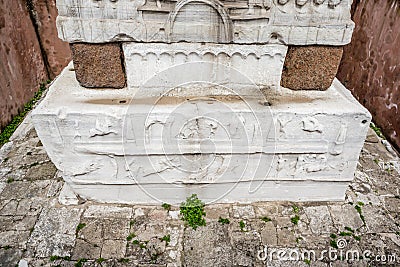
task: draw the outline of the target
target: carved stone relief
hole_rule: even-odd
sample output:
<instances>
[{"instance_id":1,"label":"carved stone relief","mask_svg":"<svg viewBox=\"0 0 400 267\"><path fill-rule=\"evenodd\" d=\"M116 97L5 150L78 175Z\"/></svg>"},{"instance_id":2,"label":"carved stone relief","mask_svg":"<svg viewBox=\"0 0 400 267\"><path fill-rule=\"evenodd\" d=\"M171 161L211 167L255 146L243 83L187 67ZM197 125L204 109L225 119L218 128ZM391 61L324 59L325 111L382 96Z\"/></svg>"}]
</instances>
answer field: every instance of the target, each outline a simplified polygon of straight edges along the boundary
<instances>
[{"instance_id":1,"label":"carved stone relief","mask_svg":"<svg viewBox=\"0 0 400 267\"><path fill-rule=\"evenodd\" d=\"M57 22L60 38L69 42L92 42L97 43L115 41L164 42L177 42L181 41L194 42L241 43L272 43L279 39L280 43L301 45L313 44L325 44L344 45L350 41L352 30L354 26L350 19L350 6L347 0L330 0L313 2L305 0L247 0L228 1L208 0L183 0L179 1L169 0L138 0L132 1L126 0L112 1L106 0L102 1L58 0L59 17ZM327 36L334 33L333 39L329 43L317 36Z\"/></svg>"},{"instance_id":2,"label":"carved stone relief","mask_svg":"<svg viewBox=\"0 0 400 267\"><path fill-rule=\"evenodd\" d=\"M277 121L279 125L279 137L281 138L285 138L287 137L286 128L287 124L292 121L293 117L291 114L279 114L277 117Z\"/></svg>"},{"instance_id":3,"label":"carved stone relief","mask_svg":"<svg viewBox=\"0 0 400 267\"><path fill-rule=\"evenodd\" d=\"M311 132L315 132L322 133L323 127L323 125L315 118L310 116L305 118L302 121L302 128L304 131Z\"/></svg>"},{"instance_id":4,"label":"carved stone relief","mask_svg":"<svg viewBox=\"0 0 400 267\"><path fill-rule=\"evenodd\" d=\"M215 44L202 45L197 43L149 44L127 43L123 45L128 86L131 87L147 87L152 88L151 93L157 94L159 90L164 90L164 88L174 88L177 80L191 82L198 79L197 75L201 73L209 76L205 80L211 83L218 84L223 84L227 87L235 90L244 85L253 87L256 85L264 87L268 86L272 89L277 89L281 78L281 72L285 55L286 55L287 47L283 45L245 45L231 44L227 45ZM176 78L174 72L179 73L179 78ZM147 68L142 68L143 64L146 64ZM211 94L211 88L207 91ZM185 64L187 63L197 63L195 64ZM182 67L181 71L177 70Z\"/></svg>"},{"instance_id":5,"label":"carved stone relief","mask_svg":"<svg viewBox=\"0 0 400 267\"><path fill-rule=\"evenodd\" d=\"M345 144L347 132L347 124L344 122L342 122L336 138L331 152L329 152L333 155L338 155L342 153Z\"/></svg>"}]
</instances>

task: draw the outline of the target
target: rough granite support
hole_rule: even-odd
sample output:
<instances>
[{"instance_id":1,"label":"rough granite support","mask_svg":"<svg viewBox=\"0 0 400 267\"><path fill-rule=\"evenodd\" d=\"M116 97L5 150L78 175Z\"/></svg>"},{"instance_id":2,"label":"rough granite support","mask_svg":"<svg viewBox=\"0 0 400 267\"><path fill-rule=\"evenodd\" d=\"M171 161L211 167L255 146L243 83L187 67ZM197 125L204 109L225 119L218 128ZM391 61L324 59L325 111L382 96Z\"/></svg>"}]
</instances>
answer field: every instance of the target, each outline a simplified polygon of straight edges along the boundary
<instances>
[{"instance_id":1,"label":"rough granite support","mask_svg":"<svg viewBox=\"0 0 400 267\"><path fill-rule=\"evenodd\" d=\"M292 90L325 90L330 87L337 73L343 51L343 47L325 46L290 46L286 56L281 81L281 85Z\"/></svg>"},{"instance_id":2,"label":"rough granite support","mask_svg":"<svg viewBox=\"0 0 400 267\"><path fill-rule=\"evenodd\" d=\"M97 44L81 43L77 43L75 44L71 44L74 66L77 79L82 86L92 88L123 88L126 83L125 73L123 64L123 56L120 44L118 43Z\"/></svg>"}]
</instances>

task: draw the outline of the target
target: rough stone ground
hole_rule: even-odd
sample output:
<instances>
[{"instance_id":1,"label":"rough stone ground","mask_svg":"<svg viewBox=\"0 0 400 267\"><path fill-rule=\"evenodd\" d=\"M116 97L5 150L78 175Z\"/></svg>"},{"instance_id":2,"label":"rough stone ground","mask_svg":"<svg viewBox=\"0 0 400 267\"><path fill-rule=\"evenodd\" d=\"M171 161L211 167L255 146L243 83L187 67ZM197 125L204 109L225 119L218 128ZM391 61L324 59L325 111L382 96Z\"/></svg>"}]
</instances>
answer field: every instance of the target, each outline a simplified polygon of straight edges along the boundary
<instances>
[{"instance_id":1,"label":"rough stone ground","mask_svg":"<svg viewBox=\"0 0 400 267\"><path fill-rule=\"evenodd\" d=\"M63 184L35 132L30 126L29 119L16 132L12 141L4 146L0 151L0 266L99 266L267 266L376 266L387 265L400 266L400 193L399 158L389 153L374 132L370 131L362 152L355 178L348 191L345 202L292 203L286 202L266 202L249 205L206 205L206 226L194 230L186 226L179 218L179 207L173 207L169 212L160 206L112 205L87 202L72 206L62 206L57 199ZM331 249L338 245L343 246L343 239L348 244L341 251L356 250L361 253L368 249L375 255L386 255L386 263L372 256L361 261L331 260L325 253L323 260L309 261L301 259L297 261L277 260L277 254L263 262L256 257L261 245L266 245L269 253L277 248L282 249L288 253L314 251L319 259L321 251ZM218 222L220 217L229 219L229 225ZM392 261L395 254L396 262Z\"/></svg>"}]
</instances>

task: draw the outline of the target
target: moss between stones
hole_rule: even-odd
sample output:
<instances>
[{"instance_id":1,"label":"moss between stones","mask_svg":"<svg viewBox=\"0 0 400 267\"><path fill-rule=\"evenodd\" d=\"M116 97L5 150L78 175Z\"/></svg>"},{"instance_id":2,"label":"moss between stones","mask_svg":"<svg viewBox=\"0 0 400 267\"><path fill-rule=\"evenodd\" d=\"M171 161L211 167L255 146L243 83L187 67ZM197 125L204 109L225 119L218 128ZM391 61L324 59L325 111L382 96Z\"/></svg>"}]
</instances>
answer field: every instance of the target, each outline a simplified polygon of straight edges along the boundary
<instances>
[{"instance_id":1,"label":"moss between stones","mask_svg":"<svg viewBox=\"0 0 400 267\"><path fill-rule=\"evenodd\" d=\"M378 136L383 139L386 139L382 133L381 129L374 124L375 123L370 123L370 127L377 135Z\"/></svg>"},{"instance_id":2,"label":"moss between stones","mask_svg":"<svg viewBox=\"0 0 400 267\"><path fill-rule=\"evenodd\" d=\"M193 195L187 198L186 202L183 202L180 207L180 211L181 219L186 222L186 224L193 228L195 231L198 226L205 226L206 224L204 217L202 217L206 215L204 208L205 204L200 200L198 198L196 194L193 194Z\"/></svg>"},{"instance_id":3,"label":"moss between stones","mask_svg":"<svg viewBox=\"0 0 400 267\"><path fill-rule=\"evenodd\" d=\"M0 134L0 147L6 143L9 142L9 139L22 121L23 121L28 112L32 110L34 106L40 99L43 93L46 89L46 85L50 83L52 81L48 80L46 83L42 83L40 86L39 90L35 94L33 98L25 104L23 110L21 111L17 115L13 117L12 121L6 126L5 127Z\"/></svg>"},{"instance_id":4,"label":"moss between stones","mask_svg":"<svg viewBox=\"0 0 400 267\"><path fill-rule=\"evenodd\" d=\"M230 222L230 220L226 218L219 217L219 218L218 222L222 224L223 226L225 224L229 224Z\"/></svg>"},{"instance_id":5,"label":"moss between stones","mask_svg":"<svg viewBox=\"0 0 400 267\"><path fill-rule=\"evenodd\" d=\"M168 235L170 234L166 235L159 239L162 241L165 241L166 243L166 245L168 245L171 239L170 240L170 235Z\"/></svg>"},{"instance_id":6,"label":"moss between stones","mask_svg":"<svg viewBox=\"0 0 400 267\"><path fill-rule=\"evenodd\" d=\"M171 205L167 203L163 203L162 206L165 210L170 211L171 209Z\"/></svg>"}]
</instances>

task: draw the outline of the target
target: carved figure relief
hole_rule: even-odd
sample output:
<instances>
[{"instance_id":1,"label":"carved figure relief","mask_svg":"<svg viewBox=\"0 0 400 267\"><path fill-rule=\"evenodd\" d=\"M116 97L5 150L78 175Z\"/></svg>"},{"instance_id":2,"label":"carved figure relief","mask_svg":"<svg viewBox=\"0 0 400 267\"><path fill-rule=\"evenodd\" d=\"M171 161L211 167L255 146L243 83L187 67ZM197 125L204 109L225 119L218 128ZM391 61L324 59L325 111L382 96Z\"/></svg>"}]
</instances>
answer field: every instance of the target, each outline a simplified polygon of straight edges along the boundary
<instances>
[{"instance_id":1,"label":"carved figure relief","mask_svg":"<svg viewBox=\"0 0 400 267\"><path fill-rule=\"evenodd\" d=\"M196 42L208 41L209 42L230 42L232 38L231 22L228 15L222 5L219 1L201 0L183 0L178 3L168 19L169 23L169 27L167 33L169 40L176 42L184 40L190 35L191 41Z\"/></svg>"},{"instance_id":2,"label":"carved figure relief","mask_svg":"<svg viewBox=\"0 0 400 267\"><path fill-rule=\"evenodd\" d=\"M160 138L161 140L161 137L165 123L165 122L158 120L154 119L156 120L152 120L146 121L145 130L145 142L148 143L149 143L157 138Z\"/></svg>"},{"instance_id":3,"label":"carved figure relief","mask_svg":"<svg viewBox=\"0 0 400 267\"><path fill-rule=\"evenodd\" d=\"M282 157L284 156L280 155L278 156L277 165L277 175L279 175L279 174L285 167L287 161L288 160Z\"/></svg>"},{"instance_id":4,"label":"carved figure relief","mask_svg":"<svg viewBox=\"0 0 400 267\"><path fill-rule=\"evenodd\" d=\"M276 164L276 176L281 176L280 174L286 175L297 176L302 176L306 174L329 170L335 168L328 165L328 157L324 154L301 154L294 158L287 155L279 155Z\"/></svg>"},{"instance_id":5,"label":"carved figure relief","mask_svg":"<svg viewBox=\"0 0 400 267\"><path fill-rule=\"evenodd\" d=\"M318 119L314 118L315 117L308 116L302 120L302 128L304 131L311 132L315 132L322 133L323 127L323 125L319 123Z\"/></svg>"},{"instance_id":6,"label":"carved figure relief","mask_svg":"<svg viewBox=\"0 0 400 267\"><path fill-rule=\"evenodd\" d=\"M79 130L79 122L77 119L74 123L74 142L78 142L80 141L82 137Z\"/></svg>"},{"instance_id":7,"label":"carved figure relief","mask_svg":"<svg viewBox=\"0 0 400 267\"><path fill-rule=\"evenodd\" d=\"M279 137L286 138L286 130L285 128L287 125L292 119L292 115L284 114L279 114L277 120L277 121L279 125Z\"/></svg>"},{"instance_id":8,"label":"carved figure relief","mask_svg":"<svg viewBox=\"0 0 400 267\"><path fill-rule=\"evenodd\" d=\"M63 139L61 133L60 135L60 130L56 121L57 120L49 120L47 123L47 127L49 130L50 135L52 139L55 143L62 144L63 144Z\"/></svg>"},{"instance_id":9,"label":"carved figure relief","mask_svg":"<svg viewBox=\"0 0 400 267\"><path fill-rule=\"evenodd\" d=\"M133 163L133 159L129 160L132 162L128 163L126 158L122 156L112 156L110 155L111 160L112 158L112 163L115 171L113 175L113 178L117 180L124 180L131 179L131 175L129 172L130 168L129 166Z\"/></svg>"},{"instance_id":10,"label":"carved figure relief","mask_svg":"<svg viewBox=\"0 0 400 267\"><path fill-rule=\"evenodd\" d=\"M124 127L124 138L129 142L136 142L136 136L134 128L135 122L135 118L131 117L133 118L127 118L123 127Z\"/></svg>"},{"instance_id":11,"label":"carved figure relief","mask_svg":"<svg viewBox=\"0 0 400 267\"><path fill-rule=\"evenodd\" d=\"M290 0L278 0L278 2L277 0L278 4L283 5L287 4L289 1Z\"/></svg>"},{"instance_id":12,"label":"carved figure relief","mask_svg":"<svg viewBox=\"0 0 400 267\"><path fill-rule=\"evenodd\" d=\"M313 1L316 5L320 5L324 3L326 1L324 0L315 0Z\"/></svg>"},{"instance_id":13,"label":"carved figure relief","mask_svg":"<svg viewBox=\"0 0 400 267\"><path fill-rule=\"evenodd\" d=\"M304 6L309 0L296 0L296 5L300 7Z\"/></svg>"},{"instance_id":14,"label":"carved figure relief","mask_svg":"<svg viewBox=\"0 0 400 267\"><path fill-rule=\"evenodd\" d=\"M328 5L330 8L334 8L341 3L341 0L328 0Z\"/></svg>"},{"instance_id":15,"label":"carved figure relief","mask_svg":"<svg viewBox=\"0 0 400 267\"><path fill-rule=\"evenodd\" d=\"M338 155L342 153L346 139L347 131L347 124L342 122L332 149L330 153L333 155Z\"/></svg>"},{"instance_id":16,"label":"carved figure relief","mask_svg":"<svg viewBox=\"0 0 400 267\"><path fill-rule=\"evenodd\" d=\"M327 159L326 155L309 154L306 154L298 156L297 160L294 165L294 170L292 174L293 176L297 175L301 173L308 173L321 171L326 169L327 167Z\"/></svg>"},{"instance_id":17,"label":"carved figure relief","mask_svg":"<svg viewBox=\"0 0 400 267\"><path fill-rule=\"evenodd\" d=\"M178 138L185 139L193 139L198 140L207 139L211 139L213 138L218 127L217 123L212 120L204 118L196 118L196 119L188 121L181 130L178 135Z\"/></svg>"},{"instance_id":18,"label":"carved figure relief","mask_svg":"<svg viewBox=\"0 0 400 267\"><path fill-rule=\"evenodd\" d=\"M95 123L95 127L90 129L89 131L90 135L90 137L101 136L107 135L113 133L113 134L117 134L118 132L111 126L113 126L113 122L111 118L107 117L100 117L102 118L97 118Z\"/></svg>"},{"instance_id":19,"label":"carved figure relief","mask_svg":"<svg viewBox=\"0 0 400 267\"><path fill-rule=\"evenodd\" d=\"M261 12L261 14L266 15L266 11L270 9L271 8L273 4L272 0L249 0L248 3L248 11L245 13L249 15L254 15L255 13L255 8L258 7L260 8Z\"/></svg>"}]
</instances>

